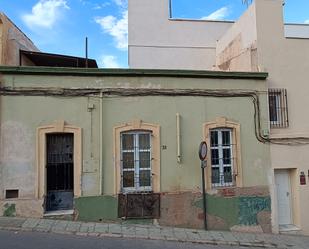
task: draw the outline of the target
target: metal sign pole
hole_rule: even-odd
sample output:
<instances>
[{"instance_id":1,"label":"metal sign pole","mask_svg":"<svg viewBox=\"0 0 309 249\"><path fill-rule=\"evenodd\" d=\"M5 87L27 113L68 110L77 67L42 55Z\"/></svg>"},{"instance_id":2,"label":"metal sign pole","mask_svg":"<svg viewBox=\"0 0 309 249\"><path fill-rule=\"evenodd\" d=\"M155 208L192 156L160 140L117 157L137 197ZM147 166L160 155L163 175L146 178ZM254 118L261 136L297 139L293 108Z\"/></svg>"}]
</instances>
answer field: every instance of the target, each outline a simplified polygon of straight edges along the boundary
<instances>
[{"instance_id":1,"label":"metal sign pole","mask_svg":"<svg viewBox=\"0 0 309 249\"><path fill-rule=\"evenodd\" d=\"M206 165L206 161L201 161L202 177L202 188L203 192L202 190L203 196L203 204L204 220L204 227L206 231L207 229L207 225L206 208L206 199L205 182L205 169L204 162Z\"/></svg>"},{"instance_id":2,"label":"metal sign pole","mask_svg":"<svg viewBox=\"0 0 309 249\"><path fill-rule=\"evenodd\" d=\"M207 143L204 141L200 143L199 150L199 157L201 161L202 177L202 185L203 203L204 221L204 227L206 231L207 229L207 225L206 208L206 198L205 181L205 168L207 164L206 163L207 151L208 153Z\"/></svg>"}]
</instances>

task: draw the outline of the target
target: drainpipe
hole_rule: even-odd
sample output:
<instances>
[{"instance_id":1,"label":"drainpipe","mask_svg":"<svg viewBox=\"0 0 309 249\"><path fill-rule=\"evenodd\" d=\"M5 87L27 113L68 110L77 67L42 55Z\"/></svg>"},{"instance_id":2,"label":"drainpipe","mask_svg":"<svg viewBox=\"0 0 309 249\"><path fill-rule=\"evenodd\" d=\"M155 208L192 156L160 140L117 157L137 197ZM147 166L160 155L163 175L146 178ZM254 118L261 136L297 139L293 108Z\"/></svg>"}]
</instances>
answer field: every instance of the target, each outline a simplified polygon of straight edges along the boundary
<instances>
[{"instance_id":1,"label":"drainpipe","mask_svg":"<svg viewBox=\"0 0 309 249\"><path fill-rule=\"evenodd\" d=\"M99 169L99 184L100 182L99 191L99 195L103 195L103 173L102 175L103 167L103 94L101 91L100 96L100 133L99 131L100 139L100 147L99 145L100 151Z\"/></svg>"},{"instance_id":2,"label":"drainpipe","mask_svg":"<svg viewBox=\"0 0 309 249\"><path fill-rule=\"evenodd\" d=\"M176 133L177 149L177 161L180 165L181 161L181 143L180 126L180 114L178 113L176 113Z\"/></svg>"}]
</instances>

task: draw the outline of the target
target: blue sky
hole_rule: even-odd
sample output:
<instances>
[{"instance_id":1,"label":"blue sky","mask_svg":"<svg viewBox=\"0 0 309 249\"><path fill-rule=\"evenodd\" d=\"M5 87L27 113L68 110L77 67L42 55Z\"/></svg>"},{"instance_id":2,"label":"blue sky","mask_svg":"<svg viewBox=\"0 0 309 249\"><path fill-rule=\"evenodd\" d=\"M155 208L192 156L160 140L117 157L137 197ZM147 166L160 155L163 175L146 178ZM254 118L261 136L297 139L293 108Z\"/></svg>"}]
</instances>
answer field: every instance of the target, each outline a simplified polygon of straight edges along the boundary
<instances>
[{"instance_id":1,"label":"blue sky","mask_svg":"<svg viewBox=\"0 0 309 249\"><path fill-rule=\"evenodd\" d=\"M0 11L4 12L37 46L41 51L53 53L64 54L76 56L84 56L85 52L84 45L86 35L89 40L89 57L96 59L100 67L127 67L127 0L0 0ZM178 18L182 18L228 20L235 20L242 14L246 7L241 0L172 0L172 9L173 17ZM285 11L285 22L309 23L309 0L286 0Z\"/></svg>"}]
</instances>

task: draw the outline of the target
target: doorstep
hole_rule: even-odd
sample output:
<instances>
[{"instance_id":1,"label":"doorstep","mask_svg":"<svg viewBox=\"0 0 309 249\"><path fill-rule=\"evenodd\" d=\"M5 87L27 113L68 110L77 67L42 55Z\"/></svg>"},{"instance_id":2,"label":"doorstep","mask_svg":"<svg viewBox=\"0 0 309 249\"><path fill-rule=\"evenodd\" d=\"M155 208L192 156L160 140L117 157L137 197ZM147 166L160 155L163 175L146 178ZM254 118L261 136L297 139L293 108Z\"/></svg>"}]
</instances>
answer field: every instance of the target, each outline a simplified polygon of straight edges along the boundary
<instances>
[{"instance_id":1,"label":"doorstep","mask_svg":"<svg viewBox=\"0 0 309 249\"><path fill-rule=\"evenodd\" d=\"M284 234L300 234L301 229L298 227L292 224L288 224L284 225L279 225L279 233Z\"/></svg>"},{"instance_id":2,"label":"doorstep","mask_svg":"<svg viewBox=\"0 0 309 249\"><path fill-rule=\"evenodd\" d=\"M43 217L61 216L66 215L72 215L74 214L74 210L58 210L56 211L49 211L44 213Z\"/></svg>"}]
</instances>

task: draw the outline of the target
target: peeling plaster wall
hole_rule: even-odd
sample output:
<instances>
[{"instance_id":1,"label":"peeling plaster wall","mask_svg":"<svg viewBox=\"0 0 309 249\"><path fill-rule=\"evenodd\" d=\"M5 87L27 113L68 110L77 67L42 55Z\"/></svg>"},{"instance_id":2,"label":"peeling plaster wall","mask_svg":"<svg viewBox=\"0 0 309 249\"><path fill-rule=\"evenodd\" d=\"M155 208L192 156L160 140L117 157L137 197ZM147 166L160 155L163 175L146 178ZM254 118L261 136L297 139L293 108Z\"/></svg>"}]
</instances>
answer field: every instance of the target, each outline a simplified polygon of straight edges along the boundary
<instances>
[{"instance_id":1,"label":"peeling plaster wall","mask_svg":"<svg viewBox=\"0 0 309 249\"><path fill-rule=\"evenodd\" d=\"M0 200L0 206L5 210L4 206L15 204L16 216L39 216L43 214L43 200L35 200L36 163L35 159L36 129L41 126L51 124L56 120L63 120L67 123L82 128L83 132L82 175L82 196L75 199L75 219L96 221L105 220L119 221L117 217L117 198L114 192L116 182L114 177L115 171L113 149L113 127L136 119L160 125L161 135L161 146L165 145L167 149L161 149L161 170L162 218L158 220L159 224L193 227L200 227L202 223L201 212L198 204L201 200L200 187L200 163L196 153L199 144L203 137L203 123L223 117L241 124L241 149L244 186L250 188L236 189L233 198L223 193L208 193L212 204L219 205L222 197L229 205L234 205L234 198L243 195L252 197L264 194L257 186L267 185L267 176L269 168L269 146L257 141L254 134L253 107L251 98L220 98L194 97L164 97L160 96L144 97L103 97L103 110L100 110L100 99L93 97L60 98L50 97L1 96L1 142L0 167L4 169L2 178L6 179L2 191L7 187L20 189L20 198L12 200ZM3 85L7 86L26 87L117 87L219 89L252 89L265 92L265 81L261 80L200 78L135 77L88 77L58 76L4 75ZM175 116L178 112L181 116L182 163L178 165L176 151ZM226 222L226 216L209 213L209 221L215 225L220 223L222 229L228 229L235 223ZM260 95L262 129L267 130L267 103L265 94ZM101 166L99 163L100 155L100 129L103 137L103 157ZM100 111L103 116L103 128L100 127ZM101 180L103 189L103 197L99 192ZM103 175L100 180L99 170L102 165ZM90 112L88 107L93 105L94 109ZM176 221L174 215L178 215Z\"/></svg>"},{"instance_id":2,"label":"peeling plaster wall","mask_svg":"<svg viewBox=\"0 0 309 249\"><path fill-rule=\"evenodd\" d=\"M99 166L98 162L99 154L99 130L98 126L99 122L99 104L97 99L79 98L69 99L41 97L36 98L28 97L5 97L1 96L1 117L2 119L0 141L1 150L0 157L0 167L2 170L2 179L1 194L5 193L6 189L19 189L19 198L12 200L3 200L4 196L2 195L0 201L4 205L9 201L16 204L16 216L42 216L43 212L42 206L43 200L37 200L35 196L38 178L37 179L36 150L36 134L37 128L44 125L53 124L55 120L64 120L69 124L73 124L83 129L83 151L82 192L82 196L95 195L99 195ZM87 111L88 102L94 103L95 108L92 113ZM92 129L92 139L90 135Z\"/></svg>"},{"instance_id":3,"label":"peeling plaster wall","mask_svg":"<svg viewBox=\"0 0 309 249\"><path fill-rule=\"evenodd\" d=\"M163 226L167 226L187 228L204 228L202 193L198 192L187 192L165 192L161 193L160 210L160 217L157 221L153 220L147 220L131 219L123 220L118 217L118 201L117 197L109 196L83 197L75 199L75 220L89 221L93 221L97 222L104 221L124 223L153 223L157 222ZM252 188L240 188L232 189L234 194L226 196L223 190L216 193L207 194L207 225L209 230L227 230L249 232L260 232L271 233L271 205L268 187L256 187Z\"/></svg>"},{"instance_id":4,"label":"peeling plaster wall","mask_svg":"<svg viewBox=\"0 0 309 249\"><path fill-rule=\"evenodd\" d=\"M1 148L0 155L0 163L2 170L3 177L2 181L2 185L4 190L9 189L20 189L19 194L25 198L32 197L34 193L33 190L33 182L35 181L35 177L33 173L35 169L33 164L34 158L33 148L35 148L35 142L31 138L34 134L21 123L12 121L2 122L1 127L0 134L1 132L0 143ZM23 186L22 190L19 186Z\"/></svg>"},{"instance_id":5,"label":"peeling plaster wall","mask_svg":"<svg viewBox=\"0 0 309 249\"><path fill-rule=\"evenodd\" d=\"M270 217L271 205L268 187L263 187L227 189L229 192L219 191L215 194L207 194L207 221L209 229L220 230L231 230L236 231L240 230L245 231L267 232L267 233L271 232L271 221ZM200 198L193 204L200 208L199 218L203 219L202 206L203 208L202 198Z\"/></svg>"},{"instance_id":6,"label":"peeling plaster wall","mask_svg":"<svg viewBox=\"0 0 309 249\"><path fill-rule=\"evenodd\" d=\"M218 69L228 71L259 71L258 67L257 56L257 38L256 23L255 4L251 4L249 8L227 31L222 37L218 40L216 50L216 65Z\"/></svg>"}]
</instances>

